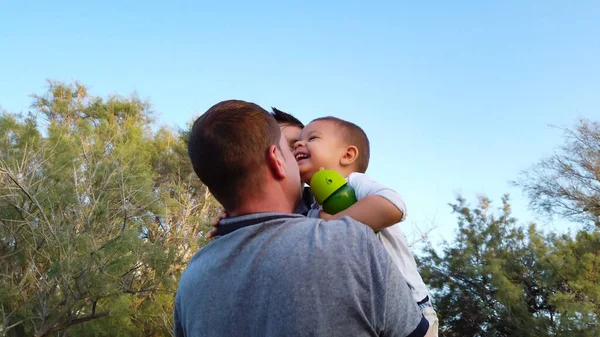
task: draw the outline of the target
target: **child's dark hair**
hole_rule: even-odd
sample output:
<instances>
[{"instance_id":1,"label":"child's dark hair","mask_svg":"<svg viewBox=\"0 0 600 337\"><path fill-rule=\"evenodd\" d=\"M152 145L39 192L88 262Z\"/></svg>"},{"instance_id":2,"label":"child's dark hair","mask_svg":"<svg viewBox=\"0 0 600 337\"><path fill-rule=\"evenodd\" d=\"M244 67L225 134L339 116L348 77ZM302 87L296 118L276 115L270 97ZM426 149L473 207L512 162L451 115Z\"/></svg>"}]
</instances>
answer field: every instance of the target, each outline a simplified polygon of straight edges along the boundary
<instances>
[{"instance_id":1,"label":"child's dark hair","mask_svg":"<svg viewBox=\"0 0 600 337\"><path fill-rule=\"evenodd\" d=\"M304 124L298 119L292 115L283 111L280 110L274 107L272 107L272 111L271 115L274 117L278 124L281 124L289 126L296 126L300 128L304 128Z\"/></svg>"},{"instance_id":2,"label":"child's dark hair","mask_svg":"<svg viewBox=\"0 0 600 337\"><path fill-rule=\"evenodd\" d=\"M315 119L313 121L326 121L335 123L341 132L346 142L350 145L356 146L358 150L358 156L356 162L356 170L361 173L365 173L368 167L370 156L370 147L369 140L364 130L354 123L336 117L328 116Z\"/></svg>"}]
</instances>

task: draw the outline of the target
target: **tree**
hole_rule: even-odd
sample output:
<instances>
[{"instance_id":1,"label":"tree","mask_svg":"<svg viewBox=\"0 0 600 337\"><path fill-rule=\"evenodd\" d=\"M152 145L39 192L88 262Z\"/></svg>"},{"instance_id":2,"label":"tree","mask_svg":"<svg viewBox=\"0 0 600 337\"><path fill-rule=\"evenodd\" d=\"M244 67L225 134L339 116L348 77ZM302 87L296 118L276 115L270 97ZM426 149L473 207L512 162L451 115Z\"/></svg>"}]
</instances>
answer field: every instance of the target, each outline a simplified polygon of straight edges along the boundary
<instances>
[{"instance_id":1,"label":"tree","mask_svg":"<svg viewBox=\"0 0 600 337\"><path fill-rule=\"evenodd\" d=\"M440 320L441 334L445 336L598 336L600 282L597 272L600 268L600 232L587 233L582 231L574 238L568 235L555 235L543 236L533 223L524 229L511 215L508 197L504 196L499 212L492 212L490 200L480 196L478 207L471 208L461 196L451 207L458 217L458 231L455 241L443 244L441 254L430 248L420 260L422 276L433 292Z\"/></svg>"},{"instance_id":2,"label":"tree","mask_svg":"<svg viewBox=\"0 0 600 337\"><path fill-rule=\"evenodd\" d=\"M530 206L542 214L550 216L560 216L566 219L582 223L584 228L573 235L552 236L551 239L558 253L548 259L548 267L553 269L562 281L564 289L556 294L557 306L570 313L576 316L573 320L579 322L586 322L600 330L599 318L600 314L600 280L598 276L600 248L600 126L599 122L582 119L571 129L562 129L565 136L565 143L557 149L553 155L540 161L522 174L521 178L516 184L524 189L530 200Z\"/></svg>"},{"instance_id":3,"label":"tree","mask_svg":"<svg viewBox=\"0 0 600 337\"><path fill-rule=\"evenodd\" d=\"M153 132L153 117L150 105L134 96L128 98L113 96L105 100L90 96L84 85L50 82L46 95L35 96L31 111L27 117L4 112L0 117L0 259L0 306L4 335L67 336L162 336L172 334L172 302L180 274L193 253L206 242L202 233L209 229L208 220L216 215L217 204L195 176L187 158L185 134L162 127Z\"/></svg>"},{"instance_id":4,"label":"tree","mask_svg":"<svg viewBox=\"0 0 600 337\"><path fill-rule=\"evenodd\" d=\"M558 215L573 220L600 227L600 123L587 120L580 120L575 129L563 129L565 136L565 143L551 156L541 161L525 172L516 184L524 189L528 194L531 206L536 210L548 215Z\"/></svg>"}]
</instances>

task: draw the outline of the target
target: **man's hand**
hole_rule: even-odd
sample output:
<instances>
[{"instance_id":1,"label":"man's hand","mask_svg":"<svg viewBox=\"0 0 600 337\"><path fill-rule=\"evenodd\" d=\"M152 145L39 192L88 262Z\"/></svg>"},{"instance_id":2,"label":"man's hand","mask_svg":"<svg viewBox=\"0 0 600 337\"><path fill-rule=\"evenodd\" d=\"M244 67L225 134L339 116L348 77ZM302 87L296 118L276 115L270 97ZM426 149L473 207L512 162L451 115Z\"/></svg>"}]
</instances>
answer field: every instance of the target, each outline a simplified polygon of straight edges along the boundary
<instances>
[{"instance_id":1,"label":"man's hand","mask_svg":"<svg viewBox=\"0 0 600 337\"><path fill-rule=\"evenodd\" d=\"M213 228L207 233L206 237L210 239L215 237L216 233L217 233L217 229L221 221L229 216L225 209L221 209L221 210L217 218L218 219L213 220L212 222L212 226Z\"/></svg>"}]
</instances>

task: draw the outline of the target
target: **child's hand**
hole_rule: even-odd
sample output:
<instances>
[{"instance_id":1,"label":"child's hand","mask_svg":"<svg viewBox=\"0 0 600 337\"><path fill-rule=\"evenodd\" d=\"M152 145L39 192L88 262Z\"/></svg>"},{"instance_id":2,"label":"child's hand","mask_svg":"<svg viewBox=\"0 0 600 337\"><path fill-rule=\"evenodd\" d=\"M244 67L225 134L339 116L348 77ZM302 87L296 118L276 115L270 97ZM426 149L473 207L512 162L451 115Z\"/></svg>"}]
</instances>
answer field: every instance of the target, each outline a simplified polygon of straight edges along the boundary
<instances>
[{"instance_id":1,"label":"child's hand","mask_svg":"<svg viewBox=\"0 0 600 337\"><path fill-rule=\"evenodd\" d=\"M222 220L228 217L228 213L223 209L222 209L219 214L217 219L213 220L212 224L213 228L207 233L206 237L210 239L211 238L212 238L216 235L218 226L219 226L221 220Z\"/></svg>"},{"instance_id":2,"label":"child's hand","mask_svg":"<svg viewBox=\"0 0 600 337\"><path fill-rule=\"evenodd\" d=\"M332 220L335 218L332 215L327 213L322 210L320 210L319 213L319 218L326 220Z\"/></svg>"}]
</instances>

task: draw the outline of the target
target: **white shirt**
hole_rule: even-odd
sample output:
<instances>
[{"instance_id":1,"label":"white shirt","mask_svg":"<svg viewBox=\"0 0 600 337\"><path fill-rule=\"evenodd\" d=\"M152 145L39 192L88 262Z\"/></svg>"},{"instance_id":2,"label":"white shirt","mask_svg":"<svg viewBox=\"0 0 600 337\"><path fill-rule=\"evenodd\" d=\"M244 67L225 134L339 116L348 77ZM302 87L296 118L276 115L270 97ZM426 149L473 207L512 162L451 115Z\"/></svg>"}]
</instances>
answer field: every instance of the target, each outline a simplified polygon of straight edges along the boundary
<instances>
[{"instance_id":1,"label":"white shirt","mask_svg":"<svg viewBox=\"0 0 600 337\"><path fill-rule=\"evenodd\" d=\"M413 298L416 302L420 302L430 295L418 271L415 259L409 249L405 236L402 232L398 223L378 231L378 238L388 252L394 263L400 270L407 282L411 290ZM403 216L400 221L404 220L406 216L406 207L404 201L398 193L391 189L373 180L364 174L360 173L352 173L347 179L349 186L354 189L357 200L373 195L377 195L383 197L393 204L402 212ZM322 207L315 201L311 209L307 215L308 217L317 218Z\"/></svg>"}]
</instances>

